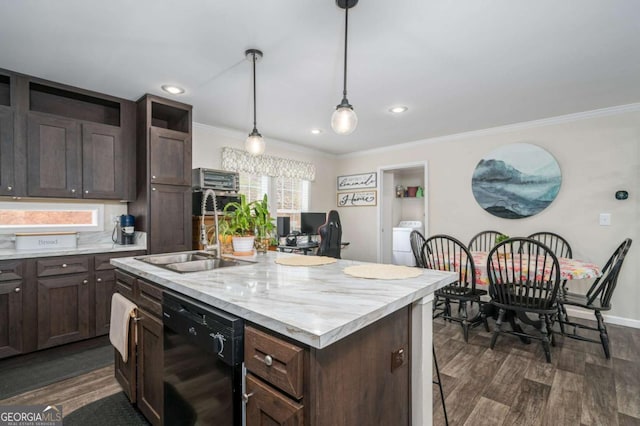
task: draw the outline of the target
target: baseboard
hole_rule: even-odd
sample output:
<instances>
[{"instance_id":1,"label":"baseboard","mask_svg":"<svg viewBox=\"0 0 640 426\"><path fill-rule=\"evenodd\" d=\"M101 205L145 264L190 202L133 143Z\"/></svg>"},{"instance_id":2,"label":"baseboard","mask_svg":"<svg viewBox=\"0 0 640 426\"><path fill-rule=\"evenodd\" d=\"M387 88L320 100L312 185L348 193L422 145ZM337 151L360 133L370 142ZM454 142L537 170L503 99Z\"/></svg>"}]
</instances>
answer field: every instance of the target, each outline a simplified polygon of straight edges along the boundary
<instances>
[{"instance_id":1,"label":"baseboard","mask_svg":"<svg viewBox=\"0 0 640 426\"><path fill-rule=\"evenodd\" d=\"M633 328L640 329L640 320L638 320L603 314L604 319L607 324L612 324L630 327ZM593 311L581 310L575 308L571 308L567 306L567 314L571 317L575 317L583 319L595 320L595 315L594 317Z\"/></svg>"}]
</instances>

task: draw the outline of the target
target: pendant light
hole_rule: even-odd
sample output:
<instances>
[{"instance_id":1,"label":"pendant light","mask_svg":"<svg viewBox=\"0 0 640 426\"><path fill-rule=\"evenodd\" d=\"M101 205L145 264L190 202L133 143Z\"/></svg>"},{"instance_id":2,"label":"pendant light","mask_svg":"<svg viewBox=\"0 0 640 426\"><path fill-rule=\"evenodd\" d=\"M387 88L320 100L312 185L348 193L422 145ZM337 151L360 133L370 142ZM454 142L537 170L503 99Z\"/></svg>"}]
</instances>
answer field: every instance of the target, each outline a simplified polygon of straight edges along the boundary
<instances>
[{"instance_id":1,"label":"pendant light","mask_svg":"<svg viewBox=\"0 0 640 426\"><path fill-rule=\"evenodd\" d=\"M341 135L349 135L355 130L358 120L357 116L347 99L347 46L348 24L348 9L354 7L358 2L358 0L335 0L338 7L345 9L345 32L344 55L344 70L343 97L341 103L336 108L331 119L331 126L334 131Z\"/></svg>"},{"instance_id":2,"label":"pendant light","mask_svg":"<svg viewBox=\"0 0 640 426\"><path fill-rule=\"evenodd\" d=\"M256 77L255 64L258 59L262 58L263 54L260 50L254 49L245 50L245 55L247 59L252 61L253 65L253 114L254 118L253 123L253 130L248 136L245 142L245 147L246 151L255 156L261 155L265 149L265 142L261 135L258 131L256 125Z\"/></svg>"}]
</instances>

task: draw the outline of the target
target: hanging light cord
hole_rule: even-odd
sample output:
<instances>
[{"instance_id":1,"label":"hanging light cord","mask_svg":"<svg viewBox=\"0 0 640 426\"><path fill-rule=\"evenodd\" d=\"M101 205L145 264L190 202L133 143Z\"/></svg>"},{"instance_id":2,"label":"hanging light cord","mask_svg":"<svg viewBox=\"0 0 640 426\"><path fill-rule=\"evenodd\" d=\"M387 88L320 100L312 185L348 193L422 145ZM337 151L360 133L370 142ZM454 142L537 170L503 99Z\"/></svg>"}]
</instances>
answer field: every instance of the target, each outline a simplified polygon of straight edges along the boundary
<instances>
[{"instance_id":1,"label":"hanging light cord","mask_svg":"<svg viewBox=\"0 0 640 426\"><path fill-rule=\"evenodd\" d=\"M253 64L253 109L254 115L253 128L253 132L257 132L256 121L256 67L256 56L255 51L253 54L252 52Z\"/></svg>"},{"instance_id":2,"label":"hanging light cord","mask_svg":"<svg viewBox=\"0 0 640 426\"><path fill-rule=\"evenodd\" d=\"M346 98L347 94L347 47L348 25L348 15L349 5L347 1L345 8L345 30L344 53L344 71L343 94L343 99L342 103L348 103Z\"/></svg>"}]
</instances>

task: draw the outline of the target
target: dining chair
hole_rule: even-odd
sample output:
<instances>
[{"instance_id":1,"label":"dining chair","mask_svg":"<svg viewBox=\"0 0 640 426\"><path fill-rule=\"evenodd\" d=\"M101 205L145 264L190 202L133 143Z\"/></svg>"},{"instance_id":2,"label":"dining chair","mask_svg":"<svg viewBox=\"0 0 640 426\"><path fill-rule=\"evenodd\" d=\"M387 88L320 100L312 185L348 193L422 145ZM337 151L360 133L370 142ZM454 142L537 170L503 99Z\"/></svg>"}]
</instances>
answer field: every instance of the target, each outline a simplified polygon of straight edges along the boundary
<instances>
[{"instance_id":1,"label":"dining chair","mask_svg":"<svg viewBox=\"0 0 640 426\"><path fill-rule=\"evenodd\" d=\"M558 258L572 258L572 250L570 244L564 238L557 234L550 232L537 232L528 236L527 238L535 239L550 248Z\"/></svg>"},{"instance_id":2,"label":"dining chair","mask_svg":"<svg viewBox=\"0 0 640 426\"><path fill-rule=\"evenodd\" d=\"M552 325L553 318L557 310L557 296L560 283L560 267L556 256L547 246L536 240L518 237L508 239L497 244L489 253L487 260L487 268L489 283L489 293L492 305L499 309L498 317L489 347L494 348L499 334L504 333L511 334L524 338L541 340L547 362L551 362L550 343L554 344ZM540 334L526 333L519 327L508 330L502 329L506 314L517 316L523 322L534 325L539 329ZM526 313L537 314L539 321L531 321Z\"/></svg>"},{"instance_id":3,"label":"dining chair","mask_svg":"<svg viewBox=\"0 0 640 426\"><path fill-rule=\"evenodd\" d=\"M532 238L544 244L551 249L558 258L572 258L572 248L566 239L555 233L543 231L544 232L537 232L530 235L526 238ZM561 333L564 334L564 322L568 318L566 310L563 304L558 303L558 313L557 311ZM559 289L559 295L568 291L567 284L567 280L563 280Z\"/></svg>"},{"instance_id":4,"label":"dining chair","mask_svg":"<svg viewBox=\"0 0 640 426\"><path fill-rule=\"evenodd\" d=\"M574 306L593 311L597 322L597 327L571 322L567 315L559 320L563 326L568 326L573 327L573 333L564 333L564 327L560 328L565 336L576 339L596 343L601 343L605 354L606 358L610 360L610 353L608 333L601 312L610 310L611 306L611 298L616 287L618 278L622 265L631 245L632 240L627 238L617 248L602 269L602 276L596 279L586 294L566 292L559 297L559 303L564 306ZM577 334L579 329L598 331L600 335L600 341Z\"/></svg>"},{"instance_id":5,"label":"dining chair","mask_svg":"<svg viewBox=\"0 0 640 426\"><path fill-rule=\"evenodd\" d=\"M410 234L410 242L412 251L416 262L416 266L421 268L425 268L425 263L424 258L422 252L423 247L426 240L422 233L414 229Z\"/></svg>"},{"instance_id":6,"label":"dining chair","mask_svg":"<svg viewBox=\"0 0 640 426\"><path fill-rule=\"evenodd\" d=\"M500 235L504 235L500 232L491 230L486 230L488 231L483 231L475 235L470 241L468 247L469 251L483 251L488 252L494 247L496 238Z\"/></svg>"},{"instance_id":7,"label":"dining chair","mask_svg":"<svg viewBox=\"0 0 640 426\"><path fill-rule=\"evenodd\" d=\"M422 255L426 268L444 271L458 272L458 280L434 292L434 308L433 318L441 317L448 320L459 322L463 328L464 340L468 341L469 328L483 323L488 332L489 328L486 316L482 308L480 299L482 295L486 295L487 291L476 288L476 274L473 259L468 249L458 240L453 237L441 234L430 237L424 242ZM468 319L467 302L477 302L479 307L479 313L472 319ZM458 304L458 316L451 315L451 302ZM444 303L440 302L441 298Z\"/></svg>"}]
</instances>

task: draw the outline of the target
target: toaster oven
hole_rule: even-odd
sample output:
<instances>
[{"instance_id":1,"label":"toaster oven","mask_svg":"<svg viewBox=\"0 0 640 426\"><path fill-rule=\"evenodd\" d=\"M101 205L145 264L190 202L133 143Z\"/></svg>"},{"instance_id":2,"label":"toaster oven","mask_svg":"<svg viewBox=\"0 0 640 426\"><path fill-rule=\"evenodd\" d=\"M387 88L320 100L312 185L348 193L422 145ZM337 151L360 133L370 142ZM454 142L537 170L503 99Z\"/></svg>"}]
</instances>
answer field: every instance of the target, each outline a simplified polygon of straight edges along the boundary
<instances>
[{"instance_id":1,"label":"toaster oven","mask_svg":"<svg viewBox=\"0 0 640 426\"><path fill-rule=\"evenodd\" d=\"M192 184L194 191L198 191L202 190L211 189L221 193L237 193L239 190L239 173L205 168L196 168L192 170Z\"/></svg>"}]
</instances>

